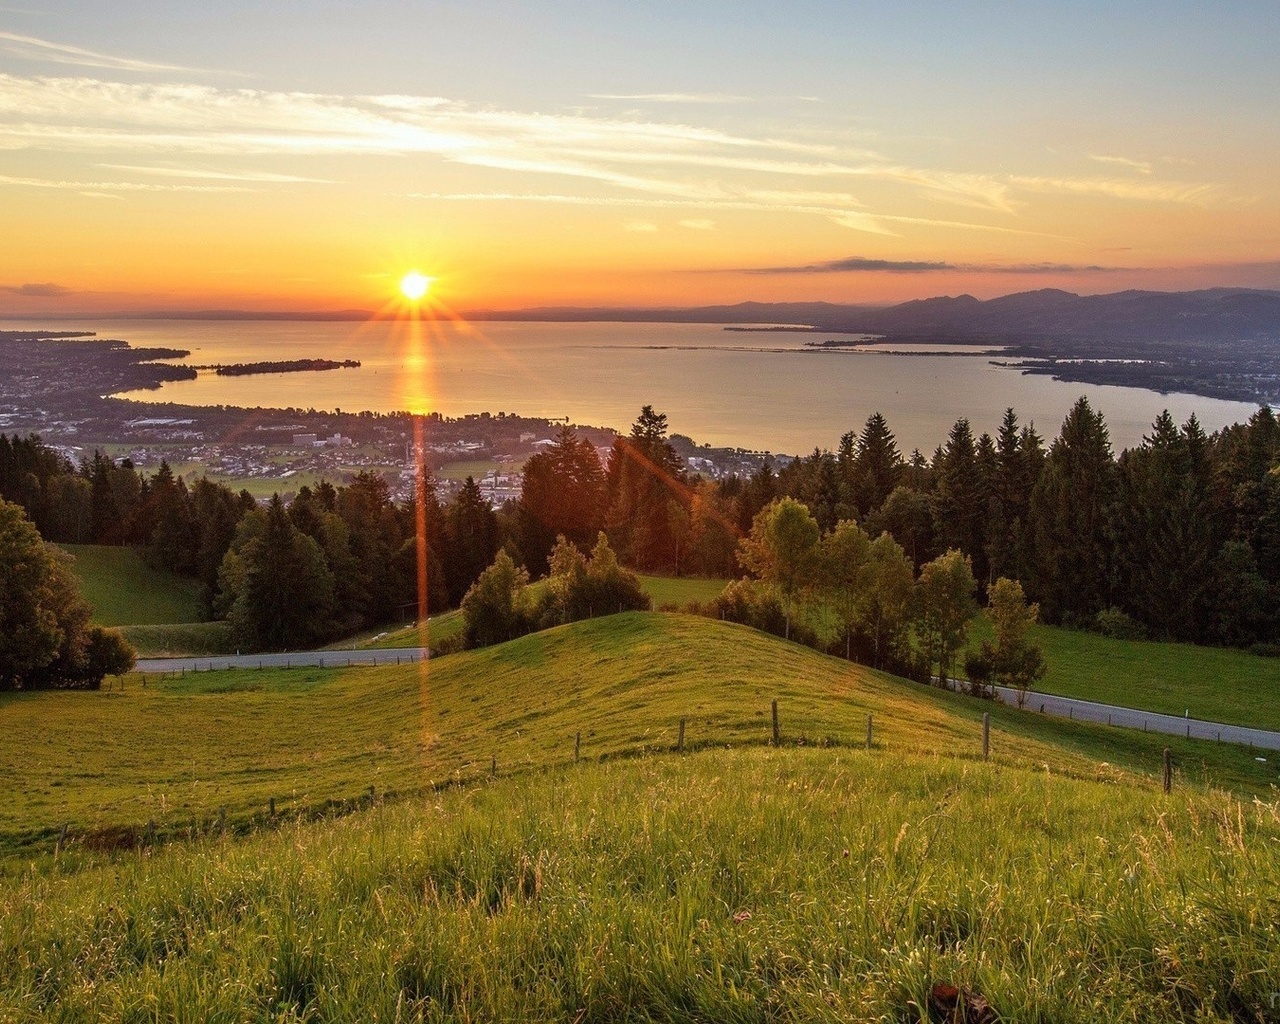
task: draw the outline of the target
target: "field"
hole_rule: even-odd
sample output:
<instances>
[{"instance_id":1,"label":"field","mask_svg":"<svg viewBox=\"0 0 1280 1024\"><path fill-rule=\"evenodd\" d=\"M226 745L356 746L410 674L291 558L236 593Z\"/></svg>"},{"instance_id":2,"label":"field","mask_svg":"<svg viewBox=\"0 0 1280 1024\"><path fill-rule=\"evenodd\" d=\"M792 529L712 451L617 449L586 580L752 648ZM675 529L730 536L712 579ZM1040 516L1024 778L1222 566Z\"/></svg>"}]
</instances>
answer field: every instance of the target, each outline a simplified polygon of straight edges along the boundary
<instances>
[{"instance_id":1,"label":"field","mask_svg":"<svg viewBox=\"0 0 1280 1024\"><path fill-rule=\"evenodd\" d=\"M1264 1021L1280 976L1280 920L1275 913L1280 862L1280 822L1275 804L1241 805L1228 798L1078 780L1029 769L892 753L795 749L724 751L576 766L451 790L321 823L279 821L239 840L210 836L137 854L0 879L0 1017L12 1021L237 1020L422 1021L939 1021L931 1002L949 984L969 1006L990 1005L1005 1020L1085 1022Z\"/></svg>"},{"instance_id":2,"label":"field","mask_svg":"<svg viewBox=\"0 0 1280 1024\"><path fill-rule=\"evenodd\" d=\"M934 994L992 1006L1005 1021L1264 1021L1280 979L1280 820L1275 770L1237 749L1044 718L897 680L739 626L683 615L633 613L582 622L421 666L190 674L102 693L0 694L0 777L9 796L0 815L0 1020L213 1020L940 1021ZM1179 764L1173 796L1163 796L1153 775L1166 741ZM981 760L981 714L992 714L992 760ZM770 747L770 700L779 700L782 746ZM864 749L866 714L874 714L874 748ZM61 825L70 825L68 846L51 856ZM1245 803L1206 782L1264 800ZM685 717L685 756L674 750Z\"/></svg>"},{"instance_id":3,"label":"field","mask_svg":"<svg viewBox=\"0 0 1280 1024\"><path fill-rule=\"evenodd\" d=\"M650 595L655 609L667 605L673 605L682 608L691 602L706 603L715 599L723 590L729 581L722 579L711 579L692 577L669 577L642 575L639 578L644 589Z\"/></svg>"},{"instance_id":4,"label":"field","mask_svg":"<svg viewBox=\"0 0 1280 1024\"><path fill-rule=\"evenodd\" d=\"M80 580L83 594L93 609L93 621L104 626L169 624L195 622L198 617L195 582L147 565L134 548L96 545L65 545L64 549L75 557L74 570Z\"/></svg>"},{"instance_id":5,"label":"field","mask_svg":"<svg viewBox=\"0 0 1280 1024\"><path fill-rule=\"evenodd\" d=\"M594 760L670 750L677 742L679 719L686 718L688 747L762 744L770 740L770 700L778 699L785 742L861 746L870 712L879 751L978 758L982 712L991 713L993 755L999 764L1042 767L1082 777L1125 777L1128 785L1149 789L1166 743L1176 752L1181 785L1209 782L1249 795L1271 796L1277 767L1256 762L1244 748L1162 737L1047 718L908 683L736 626L690 616L636 613L573 624L492 648L442 657L425 666L208 672L167 679L128 677L122 689L97 693L0 694L0 776L9 798L0 809L0 853L49 847L63 824L80 831L139 830L149 822L168 834L200 829L224 810L235 827L260 818L273 798L282 812L307 811L375 792L413 792L487 777L495 757L500 774L536 771L571 760L579 732L582 758Z\"/></svg>"},{"instance_id":6,"label":"field","mask_svg":"<svg viewBox=\"0 0 1280 1024\"><path fill-rule=\"evenodd\" d=\"M1261 657L1246 651L1150 641L1125 641L1061 628L1037 626L1032 637L1046 651L1047 675L1036 687L1045 692L1181 716L1189 710L1190 717L1280 731L1280 658ZM981 617L970 632L975 643L990 635L989 624Z\"/></svg>"}]
</instances>

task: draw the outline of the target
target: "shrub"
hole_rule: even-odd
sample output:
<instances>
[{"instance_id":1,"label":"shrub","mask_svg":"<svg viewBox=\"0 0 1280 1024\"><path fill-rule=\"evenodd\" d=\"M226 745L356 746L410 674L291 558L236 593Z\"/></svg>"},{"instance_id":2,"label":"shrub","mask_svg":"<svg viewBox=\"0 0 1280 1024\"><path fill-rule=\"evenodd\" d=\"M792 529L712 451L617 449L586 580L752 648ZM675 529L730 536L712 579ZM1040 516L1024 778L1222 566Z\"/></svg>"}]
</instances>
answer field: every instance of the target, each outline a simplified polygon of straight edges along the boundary
<instances>
[{"instance_id":1,"label":"shrub","mask_svg":"<svg viewBox=\"0 0 1280 1024\"><path fill-rule=\"evenodd\" d=\"M1098 613L1094 620L1093 629L1102 635L1121 640L1149 640L1149 632L1145 626L1123 611L1113 606Z\"/></svg>"}]
</instances>

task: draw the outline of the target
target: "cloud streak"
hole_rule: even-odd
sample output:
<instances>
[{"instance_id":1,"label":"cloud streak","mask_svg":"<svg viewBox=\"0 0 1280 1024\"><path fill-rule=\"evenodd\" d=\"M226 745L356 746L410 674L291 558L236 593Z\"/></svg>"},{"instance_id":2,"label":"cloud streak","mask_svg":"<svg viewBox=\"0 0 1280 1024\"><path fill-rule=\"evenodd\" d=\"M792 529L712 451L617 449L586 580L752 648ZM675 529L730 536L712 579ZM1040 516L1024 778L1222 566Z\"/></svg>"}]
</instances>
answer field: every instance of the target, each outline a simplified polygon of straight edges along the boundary
<instances>
[{"instance_id":1,"label":"cloud streak","mask_svg":"<svg viewBox=\"0 0 1280 1024\"><path fill-rule=\"evenodd\" d=\"M954 272L1013 274L1107 273L1135 269L1092 265L1078 265L1046 262L1040 263L996 264L959 263L937 260L898 260L852 256L841 259L798 265L740 269L739 273L762 275L809 274L832 274L865 272L907 274Z\"/></svg>"},{"instance_id":2,"label":"cloud streak","mask_svg":"<svg viewBox=\"0 0 1280 1024\"><path fill-rule=\"evenodd\" d=\"M962 231L1039 235L1021 220L1028 195L1054 193L1141 202L1208 204L1224 197L1212 184L1127 178L1083 178L979 173L912 166L864 149L816 143L803 137L752 136L674 120L518 111L479 107L442 97L402 95L350 96L174 83L117 82L91 77L26 77L0 73L0 152L36 150L91 155L103 166L146 178L186 179L193 183L58 181L0 177L0 185L73 189L100 194L154 191L232 191L316 181L304 175L175 165L175 157L216 163L219 157L287 158L326 155L355 157L428 156L447 163L523 176L594 183L606 196L572 197L569 189L523 196L515 192L418 193L422 198L624 204L636 199L680 207L818 216L860 232L891 236L920 225ZM882 208L895 200L886 187L909 200L923 198L977 211L965 219L911 215ZM127 61L106 65L121 71L168 67ZM858 194L868 183L877 183L877 210ZM36 40L49 52L81 52Z\"/></svg>"},{"instance_id":3,"label":"cloud streak","mask_svg":"<svg viewBox=\"0 0 1280 1024\"><path fill-rule=\"evenodd\" d=\"M673 104L732 104L750 102L749 97L739 95L719 93L691 93L669 92L671 93L603 94L589 94L587 98L620 101L668 103Z\"/></svg>"},{"instance_id":4,"label":"cloud streak","mask_svg":"<svg viewBox=\"0 0 1280 1024\"><path fill-rule=\"evenodd\" d=\"M94 68L134 72L191 72L197 69L175 65L113 56L69 45L52 42L35 37L0 31L0 52L23 59Z\"/></svg>"},{"instance_id":5,"label":"cloud streak","mask_svg":"<svg viewBox=\"0 0 1280 1024\"><path fill-rule=\"evenodd\" d=\"M58 284L45 282L46 283L26 283L19 285L0 285L0 292L26 297L56 298L69 296L75 293L71 290Z\"/></svg>"}]
</instances>

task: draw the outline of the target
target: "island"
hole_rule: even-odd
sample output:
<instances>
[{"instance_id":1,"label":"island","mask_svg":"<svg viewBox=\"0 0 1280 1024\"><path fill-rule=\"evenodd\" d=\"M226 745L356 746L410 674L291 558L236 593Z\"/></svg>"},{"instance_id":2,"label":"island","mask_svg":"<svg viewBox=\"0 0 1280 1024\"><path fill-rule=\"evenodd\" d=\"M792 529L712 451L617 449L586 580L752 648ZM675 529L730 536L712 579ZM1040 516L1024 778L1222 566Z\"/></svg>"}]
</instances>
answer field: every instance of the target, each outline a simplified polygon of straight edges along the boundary
<instances>
[{"instance_id":1,"label":"island","mask_svg":"<svg viewBox=\"0 0 1280 1024\"><path fill-rule=\"evenodd\" d=\"M362 364L357 360L301 359L297 360L252 362L248 363L199 365L192 368L199 370L213 370L217 376L239 376L261 374L335 370L342 368L359 368Z\"/></svg>"}]
</instances>

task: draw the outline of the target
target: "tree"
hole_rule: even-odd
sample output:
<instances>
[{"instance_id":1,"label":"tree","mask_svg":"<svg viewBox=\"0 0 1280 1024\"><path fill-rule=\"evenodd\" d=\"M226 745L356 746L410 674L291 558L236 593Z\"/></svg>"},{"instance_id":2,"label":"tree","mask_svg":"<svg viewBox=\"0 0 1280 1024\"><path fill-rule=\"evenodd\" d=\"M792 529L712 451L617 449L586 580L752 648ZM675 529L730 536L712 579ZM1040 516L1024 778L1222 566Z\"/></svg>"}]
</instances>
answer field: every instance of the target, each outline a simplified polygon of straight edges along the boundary
<instances>
[{"instance_id":1,"label":"tree","mask_svg":"<svg viewBox=\"0 0 1280 1024\"><path fill-rule=\"evenodd\" d=\"M868 418L859 437L853 462L853 502L859 516L864 518L882 505L898 484L902 474L903 462L893 434L889 429L886 420L878 411Z\"/></svg>"},{"instance_id":2,"label":"tree","mask_svg":"<svg viewBox=\"0 0 1280 1024\"><path fill-rule=\"evenodd\" d=\"M605 477L595 446L585 438L580 439L569 426L563 426L551 446L528 459L524 465L518 515L521 554L527 564L539 575L544 568L556 537L562 535L585 549L604 523Z\"/></svg>"},{"instance_id":3,"label":"tree","mask_svg":"<svg viewBox=\"0 0 1280 1024\"><path fill-rule=\"evenodd\" d=\"M1032 496L1030 516L1034 540L1034 590L1049 621L1086 620L1110 604L1111 550L1109 527L1115 491L1115 468L1108 432L1102 415L1093 411L1087 399L1082 396L1067 415L1059 437L1055 440Z\"/></svg>"},{"instance_id":4,"label":"tree","mask_svg":"<svg viewBox=\"0 0 1280 1024\"><path fill-rule=\"evenodd\" d=\"M529 573L522 567L517 567L506 551L499 551L493 563L481 573L465 594L461 604L466 642L469 647L479 647L511 640L529 631L532 625L531 606L528 594Z\"/></svg>"},{"instance_id":5,"label":"tree","mask_svg":"<svg viewBox=\"0 0 1280 1024\"><path fill-rule=\"evenodd\" d=\"M818 526L806 506L792 498L784 497L774 501L757 514L750 535L741 542L739 558L747 569L776 588L782 600L786 621L785 636L790 637L793 605L796 597L812 583L817 565L820 534Z\"/></svg>"},{"instance_id":6,"label":"tree","mask_svg":"<svg viewBox=\"0 0 1280 1024\"><path fill-rule=\"evenodd\" d=\"M667 418L645 405L627 437L617 439L611 449L606 471L609 504L607 527L616 551L630 564L643 568L669 564L668 557L673 548L670 532L669 502L673 499L687 505L688 493L682 461L667 439Z\"/></svg>"},{"instance_id":7,"label":"tree","mask_svg":"<svg viewBox=\"0 0 1280 1024\"><path fill-rule=\"evenodd\" d=\"M891 662L904 663L910 660L904 656L911 619L914 591L914 575L912 563L898 543L888 533L883 533L869 546L866 569L867 586L863 592L858 614L872 640L872 658L874 667L882 668Z\"/></svg>"},{"instance_id":8,"label":"tree","mask_svg":"<svg viewBox=\"0 0 1280 1024\"><path fill-rule=\"evenodd\" d=\"M133 650L117 635L89 625L90 609L81 597L67 557L45 544L21 507L0 498L0 689L75 688L97 689L106 673L126 672L133 664Z\"/></svg>"},{"instance_id":9,"label":"tree","mask_svg":"<svg viewBox=\"0 0 1280 1024\"><path fill-rule=\"evenodd\" d=\"M937 664L940 684L945 685L956 654L965 645L967 626L976 609L973 596L976 588L971 559L954 548L923 566L917 585L918 612L917 631L925 654L931 664Z\"/></svg>"},{"instance_id":10,"label":"tree","mask_svg":"<svg viewBox=\"0 0 1280 1024\"><path fill-rule=\"evenodd\" d=\"M983 657L991 665L993 682L1017 691L1019 708L1025 703L1027 692L1035 681L1043 677L1046 668L1043 650L1029 641L1029 631L1039 618L1039 605L1028 604L1020 582L1002 577L989 588L989 611L994 633L994 643L983 642Z\"/></svg>"},{"instance_id":11,"label":"tree","mask_svg":"<svg viewBox=\"0 0 1280 1024\"><path fill-rule=\"evenodd\" d=\"M333 632L334 580L319 544L293 526L278 495L274 495L266 511L256 511L245 516L237 530L236 540L222 562L219 605L242 647L257 650L282 650L301 647L328 639Z\"/></svg>"},{"instance_id":12,"label":"tree","mask_svg":"<svg viewBox=\"0 0 1280 1024\"><path fill-rule=\"evenodd\" d=\"M852 635L860 624L860 613L865 603L863 595L868 586L868 562L872 540L853 520L841 520L832 531L822 538L821 545L823 587L831 597L831 603L840 619L845 636L846 658L852 658Z\"/></svg>"},{"instance_id":13,"label":"tree","mask_svg":"<svg viewBox=\"0 0 1280 1024\"><path fill-rule=\"evenodd\" d=\"M890 494L881 507L869 521L870 532L876 534L887 531L908 553L915 568L919 569L933 549L934 528L932 508L929 497L904 485L899 485Z\"/></svg>"},{"instance_id":14,"label":"tree","mask_svg":"<svg viewBox=\"0 0 1280 1024\"><path fill-rule=\"evenodd\" d=\"M451 603L459 602L470 586L493 560L501 545L497 517L472 477L468 477L457 495L446 511L445 547L443 556Z\"/></svg>"}]
</instances>

